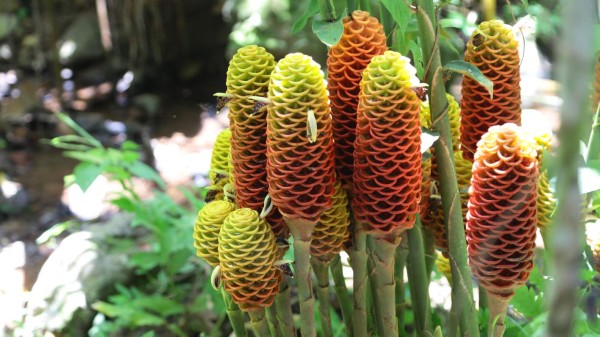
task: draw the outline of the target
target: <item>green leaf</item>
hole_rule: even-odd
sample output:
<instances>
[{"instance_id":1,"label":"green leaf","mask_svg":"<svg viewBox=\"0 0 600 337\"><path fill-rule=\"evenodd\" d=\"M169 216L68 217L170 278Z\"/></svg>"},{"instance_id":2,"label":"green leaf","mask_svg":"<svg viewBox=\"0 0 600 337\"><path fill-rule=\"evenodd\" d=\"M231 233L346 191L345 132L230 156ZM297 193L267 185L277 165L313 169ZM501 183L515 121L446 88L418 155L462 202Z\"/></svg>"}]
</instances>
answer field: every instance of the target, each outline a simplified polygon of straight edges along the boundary
<instances>
[{"instance_id":1,"label":"green leaf","mask_svg":"<svg viewBox=\"0 0 600 337\"><path fill-rule=\"evenodd\" d=\"M119 309L119 306L113 305L106 302L99 301L92 304L92 308L97 311L100 312L109 317L115 317L123 311Z\"/></svg>"},{"instance_id":2,"label":"green leaf","mask_svg":"<svg viewBox=\"0 0 600 337\"><path fill-rule=\"evenodd\" d=\"M319 39L322 42L328 46L332 46L337 44L343 33L343 19L346 15L345 10L343 14L336 21L330 22L322 20L320 16L316 16L313 20L312 29L315 34Z\"/></svg>"},{"instance_id":3,"label":"green leaf","mask_svg":"<svg viewBox=\"0 0 600 337\"><path fill-rule=\"evenodd\" d=\"M410 17L410 10L403 1L391 0L380 0L385 7L390 13L398 25L399 33L403 35L406 31L409 21Z\"/></svg>"},{"instance_id":4,"label":"green leaf","mask_svg":"<svg viewBox=\"0 0 600 337\"><path fill-rule=\"evenodd\" d=\"M134 212L136 209L136 205L132 199L122 196L124 197L117 198L110 201L113 204L121 209L121 210L129 212Z\"/></svg>"},{"instance_id":5,"label":"green leaf","mask_svg":"<svg viewBox=\"0 0 600 337\"><path fill-rule=\"evenodd\" d=\"M413 60L413 62L417 70L417 75L419 78L423 78L424 74L424 68L425 66L422 53L422 50L419 44L414 40L410 40L409 43L409 49L411 52Z\"/></svg>"},{"instance_id":6,"label":"green leaf","mask_svg":"<svg viewBox=\"0 0 600 337\"><path fill-rule=\"evenodd\" d=\"M533 288L529 288L526 286L520 286L515 292L515 296L512 298L511 303L516 310L524 315L529 318L532 318L538 315L544 311L544 306L543 301L540 295L536 294Z\"/></svg>"},{"instance_id":7,"label":"green leaf","mask_svg":"<svg viewBox=\"0 0 600 337\"><path fill-rule=\"evenodd\" d=\"M422 131L421 136L421 153L425 153L439 138L439 134L437 131L433 131L425 128L421 128Z\"/></svg>"},{"instance_id":8,"label":"green leaf","mask_svg":"<svg viewBox=\"0 0 600 337\"><path fill-rule=\"evenodd\" d=\"M160 254L153 252L138 252L133 254L129 260L128 259L129 264L138 268L142 271L146 271L151 269L155 267L159 264L160 260Z\"/></svg>"},{"instance_id":9,"label":"green leaf","mask_svg":"<svg viewBox=\"0 0 600 337\"><path fill-rule=\"evenodd\" d=\"M124 151L136 151L139 149L139 145L136 143L130 140L125 140L121 145L121 149Z\"/></svg>"},{"instance_id":10,"label":"green leaf","mask_svg":"<svg viewBox=\"0 0 600 337\"><path fill-rule=\"evenodd\" d=\"M56 224L45 231L37 238L35 242L39 245L45 243L52 238L59 236L59 235L70 228L75 225L75 222L71 220Z\"/></svg>"},{"instance_id":11,"label":"green leaf","mask_svg":"<svg viewBox=\"0 0 600 337\"><path fill-rule=\"evenodd\" d=\"M155 312L164 317L181 313L185 310L182 305L170 299L163 296L143 296L135 300L135 305L150 311Z\"/></svg>"},{"instance_id":12,"label":"green leaf","mask_svg":"<svg viewBox=\"0 0 600 337\"><path fill-rule=\"evenodd\" d=\"M87 162L82 162L76 166L74 170L75 182L81 189L85 193L87 190L98 176L103 172L103 167L99 165L93 163Z\"/></svg>"},{"instance_id":13,"label":"green leaf","mask_svg":"<svg viewBox=\"0 0 600 337\"><path fill-rule=\"evenodd\" d=\"M145 333L140 337L155 337L155 332L153 331L149 331Z\"/></svg>"},{"instance_id":14,"label":"green leaf","mask_svg":"<svg viewBox=\"0 0 600 337\"><path fill-rule=\"evenodd\" d=\"M167 272L171 275L176 274L185 264L191 256L189 249L179 249L171 254L167 268Z\"/></svg>"},{"instance_id":15,"label":"green leaf","mask_svg":"<svg viewBox=\"0 0 600 337\"><path fill-rule=\"evenodd\" d=\"M308 6L301 17L297 19L292 28L292 35L296 34L297 33L303 29L306 25L308 21L308 19L319 12L319 9L318 0L310 0Z\"/></svg>"},{"instance_id":16,"label":"green leaf","mask_svg":"<svg viewBox=\"0 0 600 337\"><path fill-rule=\"evenodd\" d=\"M64 151L63 154L65 157L72 158L78 160L82 162L90 162L99 164L103 162L106 158L106 152L101 149L94 149L89 151Z\"/></svg>"},{"instance_id":17,"label":"green leaf","mask_svg":"<svg viewBox=\"0 0 600 337\"><path fill-rule=\"evenodd\" d=\"M153 181L158 184L161 188L166 189L166 185L158 173L148 165L140 161L136 161L128 166L129 171L134 175L144 179L147 179Z\"/></svg>"},{"instance_id":18,"label":"green leaf","mask_svg":"<svg viewBox=\"0 0 600 337\"><path fill-rule=\"evenodd\" d=\"M454 60L449 62L444 66L444 70L449 71L455 72L469 77L476 81L480 84L485 87L492 98L493 98L493 82L483 75L479 69L474 65L467 62L462 61L458 60Z\"/></svg>"},{"instance_id":19,"label":"green leaf","mask_svg":"<svg viewBox=\"0 0 600 337\"><path fill-rule=\"evenodd\" d=\"M81 136L87 140L88 142L94 146L102 148L102 144L75 122L71 117L66 114L59 112L55 113L59 119L64 123L75 131Z\"/></svg>"}]
</instances>

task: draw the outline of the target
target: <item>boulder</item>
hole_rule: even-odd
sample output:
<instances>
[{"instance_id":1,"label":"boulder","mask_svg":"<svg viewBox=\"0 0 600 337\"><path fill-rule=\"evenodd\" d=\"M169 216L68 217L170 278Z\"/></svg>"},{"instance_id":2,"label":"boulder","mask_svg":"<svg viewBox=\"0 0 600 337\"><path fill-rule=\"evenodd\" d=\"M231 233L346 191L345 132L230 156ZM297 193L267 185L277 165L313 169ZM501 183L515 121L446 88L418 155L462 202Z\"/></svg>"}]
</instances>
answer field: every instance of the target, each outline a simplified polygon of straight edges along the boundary
<instances>
[{"instance_id":1,"label":"boulder","mask_svg":"<svg viewBox=\"0 0 600 337\"><path fill-rule=\"evenodd\" d=\"M60 62L66 66L70 66L98 59L103 57L104 53L102 45L96 12L91 11L78 15L77 17L61 37L58 44Z\"/></svg>"},{"instance_id":2,"label":"boulder","mask_svg":"<svg viewBox=\"0 0 600 337\"><path fill-rule=\"evenodd\" d=\"M84 230L72 234L65 238L51 255L42 267L29 296L24 323L24 335L29 336L42 335L46 332L62 332L74 337L86 335L95 313L91 307L94 302L105 297L114 291L114 285L118 283L126 283L132 276L131 268L127 263L127 258L125 254L113 252L108 247L109 238L133 236L134 232L130 226L131 215L117 214L106 222L91 225Z\"/></svg>"}]
</instances>

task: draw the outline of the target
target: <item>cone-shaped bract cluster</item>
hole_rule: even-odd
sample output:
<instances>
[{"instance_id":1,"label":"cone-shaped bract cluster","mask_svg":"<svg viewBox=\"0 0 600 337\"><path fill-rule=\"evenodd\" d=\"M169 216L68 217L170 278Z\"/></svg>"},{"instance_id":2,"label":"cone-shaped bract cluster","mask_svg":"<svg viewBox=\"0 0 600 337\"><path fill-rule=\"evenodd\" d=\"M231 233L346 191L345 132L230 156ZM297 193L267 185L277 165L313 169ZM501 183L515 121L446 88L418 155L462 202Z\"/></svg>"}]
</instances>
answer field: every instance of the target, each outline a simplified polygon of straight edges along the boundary
<instances>
[{"instance_id":1,"label":"cone-shaped bract cluster","mask_svg":"<svg viewBox=\"0 0 600 337\"><path fill-rule=\"evenodd\" d=\"M367 230L376 236L389 238L397 236L403 231L413 226L416 214L419 210L419 196L421 188L420 117L420 100L411 88L419 83L415 75L416 71L409 63L409 59L396 52L388 51L381 55L373 58L363 74L357 114L357 132L355 144L354 198L353 203L357 220L365 224Z\"/></svg>"},{"instance_id":2,"label":"cone-shaped bract cluster","mask_svg":"<svg viewBox=\"0 0 600 337\"><path fill-rule=\"evenodd\" d=\"M273 202L285 217L316 222L323 211L331 206L331 198L335 179L332 129L327 90L325 84L324 77L319 65L308 56L300 53L293 53L280 60L271 76L268 95L271 102L268 107L267 147L269 193ZM311 115L315 116L311 123Z\"/></svg>"},{"instance_id":3,"label":"cone-shaped bract cluster","mask_svg":"<svg viewBox=\"0 0 600 337\"><path fill-rule=\"evenodd\" d=\"M346 191L342 187L339 178L334 185L335 192L332 198L332 207L324 211L316 225L312 236L311 247L311 255L323 261L329 261L343 249L344 244L349 238L349 224L348 199Z\"/></svg>"},{"instance_id":4,"label":"cone-shaped bract cluster","mask_svg":"<svg viewBox=\"0 0 600 337\"><path fill-rule=\"evenodd\" d=\"M209 193L207 193L205 201L208 202L215 200L222 200L224 195L223 191L224 187L229 181L229 168L231 156L231 145L230 141L231 135L231 131L227 128L220 132L217 137L214 144L211 157L211 162L209 176L210 184L209 189Z\"/></svg>"},{"instance_id":5,"label":"cone-shaped bract cluster","mask_svg":"<svg viewBox=\"0 0 600 337\"><path fill-rule=\"evenodd\" d=\"M537 225L542 231L550 227L551 219L556 207L556 198L550 187L549 176L548 170L541 167L541 164L544 160L543 155L544 151L549 151L551 146L551 137L549 133L541 133L533 135L537 145L538 159L540 163L538 185L538 196L537 203L538 221Z\"/></svg>"},{"instance_id":6,"label":"cone-shaped bract cluster","mask_svg":"<svg viewBox=\"0 0 600 337\"><path fill-rule=\"evenodd\" d=\"M336 170L344 185L350 191L352 187L353 158L356 123L356 111L358 103L359 84L362 77L362 73L369 63L372 57L381 54L387 49L386 42L386 37L382 26L375 17L364 11L355 11L343 19L344 30L339 42L329 50L327 62L328 68L328 85L333 121L334 144L336 163Z\"/></svg>"},{"instance_id":7,"label":"cone-shaped bract cluster","mask_svg":"<svg viewBox=\"0 0 600 337\"><path fill-rule=\"evenodd\" d=\"M518 50L518 43L513 34L511 27L498 20L492 20L481 23L473 33L467 45L467 49L465 53L465 61L477 66L486 77L494 83L493 96L491 98L486 88L467 76L462 79L461 124L460 139L464 157L473 162L477 143L483 134L492 126L507 123L521 124L520 73L519 69L520 61Z\"/></svg>"},{"instance_id":8,"label":"cone-shaped bract cluster","mask_svg":"<svg viewBox=\"0 0 600 337\"><path fill-rule=\"evenodd\" d=\"M219 245L218 239L220 230L227 216L236 209L236 204L223 200L216 200L206 204L198 213L194 227L194 246L197 250L197 255L205 260L213 267L217 266L219 263L218 244Z\"/></svg>"},{"instance_id":9,"label":"cone-shaped bract cluster","mask_svg":"<svg viewBox=\"0 0 600 337\"><path fill-rule=\"evenodd\" d=\"M536 206L538 169L537 154L533 140L524 136L524 132L516 124L508 123L503 125L491 127L479 142L475 157L468 209L467 224L468 253L472 272L478 278L481 285L490 293L505 297L513 296L515 289L526 282L533 265L532 259L534 254L537 216Z\"/></svg>"},{"instance_id":10,"label":"cone-shaped bract cluster","mask_svg":"<svg viewBox=\"0 0 600 337\"><path fill-rule=\"evenodd\" d=\"M225 219L218 238L219 246L218 250L221 269L221 279L226 290L243 311L252 311L271 306L275 296L278 292L282 277L282 273L274 264L279 255L273 232L267 223L261 219L256 211L247 208L243 208L234 211Z\"/></svg>"},{"instance_id":11,"label":"cone-shaped bract cluster","mask_svg":"<svg viewBox=\"0 0 600 337\"><path fill-rule=\"evenodd\" d=\"M229 115L232 132L231 149L234 171L236 202L240 208L249 208L260 211L264 204L264 200L268 192L266 165L266 108L255 108L258 103L248 96L255 96L266 97L270 75L275 66L275 58L262 47L251 45L239 49L230 62L227 74L227 93L234 95L229 102ZM288 237L288 230L280 213L275 207L267 219L276 236Z\"/></svg>"}]
</instances>

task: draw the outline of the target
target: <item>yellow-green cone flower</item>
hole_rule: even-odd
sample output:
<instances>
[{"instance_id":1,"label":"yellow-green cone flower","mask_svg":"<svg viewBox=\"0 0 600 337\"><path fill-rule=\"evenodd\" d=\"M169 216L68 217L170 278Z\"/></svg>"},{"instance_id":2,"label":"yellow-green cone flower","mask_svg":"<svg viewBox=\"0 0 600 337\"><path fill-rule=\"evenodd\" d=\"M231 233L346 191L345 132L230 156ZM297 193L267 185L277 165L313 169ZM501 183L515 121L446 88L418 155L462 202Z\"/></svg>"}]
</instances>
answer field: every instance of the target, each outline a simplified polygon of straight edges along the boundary
<instances>
[{"instance_id":1,"label":"yellow-green cone flower","mask_svg":"<svg viewBox=\"0 0 600 337\"><path fill-rule=\"evenodd\" d=\"M206 204L198 213L194 227L194 246L197 250L197 256L204 258L213 268L219 264L218 245L218 241L219 233L224 221L230 213L236 209L236 205L230 202L223 200L216 200Z\"/></svg>"},{"instance_id":2,"label":"yellow-green cone flower","mask_svg":"<svg viewBox=\"0 0 600 337\"><path fill-rule=\"evenodd\" d=\"M272 305L275 296L279 291L279 287L282 280L282 272L274 265L279 255L278 250L273 232L265 220L260 218L258 212L247 208L242 208L231 212L224 222L218 238L219 248L218 248L221 271L221 279L225 289L243 311L255 311Z\"/></svg>"},{"instance_id":3,"label":"yellow-green cone flower","mask_svg":"<svg viewBox=\"0 0 600 337\"><path fill-rule=\"evenodd\" d=\"M343 249L343 245L349 239L349 224L348 199L346 191L342 187L341 180L337 179L334 187L336 191L332 197L332 207L325 211L321 216L314 230L311 245L311 255L323 261L329 261Z\"/></svg>"}]
</instances>

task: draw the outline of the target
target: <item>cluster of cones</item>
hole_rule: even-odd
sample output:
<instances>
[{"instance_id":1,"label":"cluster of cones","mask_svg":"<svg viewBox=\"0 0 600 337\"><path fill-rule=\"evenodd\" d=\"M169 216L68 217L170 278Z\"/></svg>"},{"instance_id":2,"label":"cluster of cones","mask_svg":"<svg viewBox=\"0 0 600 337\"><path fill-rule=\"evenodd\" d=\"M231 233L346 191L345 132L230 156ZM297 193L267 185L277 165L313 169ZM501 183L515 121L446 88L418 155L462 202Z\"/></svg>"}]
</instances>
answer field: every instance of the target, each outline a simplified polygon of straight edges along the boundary
<instances>
[{"instance_id":1,"label":"cluster of cones","mask_svg":"<svg viewBox=\"0 0 600 337\"><path fill-rule=\"evenodd\" d=\"M220 270L224 288L244 311L256 311L271 305L283 279L277 261L282 257L275 241L292 235L296 241L309 242L312 258L329 262L343 249L352 245L349 215L352 210L360 227L377 238L396 244L403 232L412 227L419 213L425 228L434 232L435 244L447 259L448 255L447 226L437 190L439 176L435 153L423 158L420 148L421 128L435 128L427 103L420 100L414 90L420 83L408 58L387 49L383 29L377 20L365 12L355 11L343 20L344 32L339 42L329 50L327 83L319 66L309 56L298 53L289 54L278 62L263 47L249 46L239 49L229 64L226 97L231 127L220 135L213 153L211 180L214 201L209 202L200 212L193 232L198 255ZM525 283L531 270L537 223L547 225L554 200L547 183L547 172L541 174L538 187L540 143L520 128L519 56L512 28L499 21L487 21L479 26L468 43L465 60L477 66L494 84L493 96L475 80L464 77L460 105L448 94L448 112L471 268L480 283L498 303L506 303L516 288Z\"/></svg>"}]
</instances>

